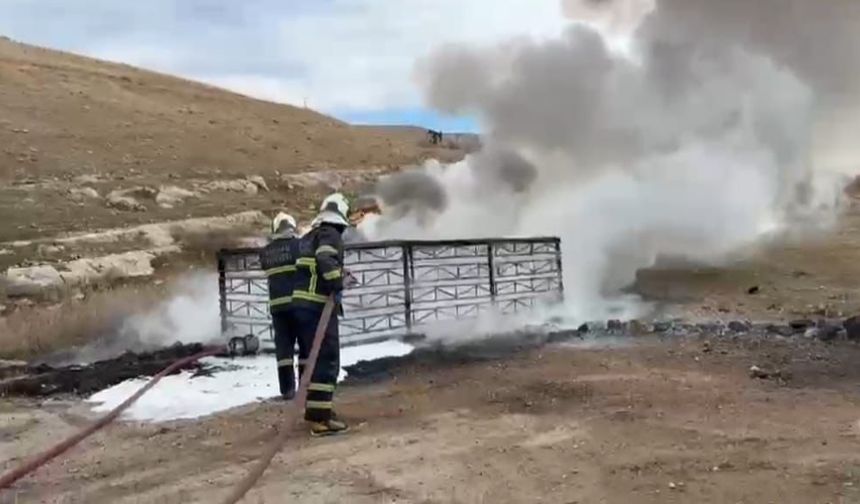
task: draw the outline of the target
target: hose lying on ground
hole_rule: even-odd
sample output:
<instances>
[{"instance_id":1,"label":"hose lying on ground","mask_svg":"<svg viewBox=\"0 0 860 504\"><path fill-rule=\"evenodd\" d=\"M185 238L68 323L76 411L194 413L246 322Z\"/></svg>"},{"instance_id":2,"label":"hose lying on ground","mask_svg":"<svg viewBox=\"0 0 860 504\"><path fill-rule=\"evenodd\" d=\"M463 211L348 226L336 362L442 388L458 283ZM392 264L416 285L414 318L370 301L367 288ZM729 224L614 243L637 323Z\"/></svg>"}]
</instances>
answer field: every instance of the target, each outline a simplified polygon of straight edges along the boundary
<instances>
[{"instance_id":1,"label":"hose lying on ground","mask_svg":"<svg viewBox=\"0 0 860 504\"><path fill-rule=\"evenodd\" d=\"M175 362L157 374L144 386L118 406L82 430L9 472L0 477L0 490L8 488L19 480L68 450L114 420L124 411L148 391L164 377L202 358L217 355L225 352L225 348L219 346L179 360Z\"/></svg>"},{"instance_id":2,"label":"hose lying on ground","mask_svg":"<svg viewBox=\"0 0 860 504\"><path fill-rule=\"evenodd\" d=\"M274 457L281 449L285 443L295 419L297 413L305 402L310 378L301 381L296 397L287 412L283 427L274 441L262 455L255 466L251 470L244 479L239 482L227 498L223 500L223 504L237 504L256 483L268 467ZM334 299L330 296L325 306L319 321L305 371L303 375L309 377L313 376L325 331L334 308Z\"/></svg>"},{"instance_id":3,"label":"hose lying on ground","mask_svg":"<svg viewBox=\"0 0 860 504\"><path fill-rule=\"evenodd\" d=\"M114 420L124 411L160 381L164 377L202 358L221 354L226 352L224 347L218 346L179 360L175 362L151 378L149 382L122 403L87 427L0 477L0 490L6 489L21 479L65 452ZM296 398L287 412L287 421L275 440L261 457L257 464L245 478L239 482L231 493L223 502L227 504L237 504L256 483L285 443L294 420L295 414L305 402L309 380L302 380ZM323 337L334 308L333 298L329 297L317 327L306 370L306 376L313 376Z\"/></svg>"}]
</instances>

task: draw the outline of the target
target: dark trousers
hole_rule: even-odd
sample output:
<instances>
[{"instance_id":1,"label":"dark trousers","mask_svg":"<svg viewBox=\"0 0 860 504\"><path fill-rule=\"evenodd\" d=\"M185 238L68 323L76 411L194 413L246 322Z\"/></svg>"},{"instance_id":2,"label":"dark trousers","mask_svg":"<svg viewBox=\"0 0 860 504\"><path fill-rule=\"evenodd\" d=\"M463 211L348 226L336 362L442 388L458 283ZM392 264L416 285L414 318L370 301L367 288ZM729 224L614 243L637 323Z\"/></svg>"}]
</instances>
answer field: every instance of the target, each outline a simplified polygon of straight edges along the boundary
<instances>
[{"instance_id":1,"label":"dark trousers","mask_svg":"<svg viewBox=\"0 0 860 504\"><path fill-rule=\"evenodd\" d=\"M338 319L334 312L327 324L316 365L308 387L307 401L305 407L305 419L314 422L324 422L332 419L333 398L340 368L340 353ZM309 308L294 308L289 311L291 323L290 327L298 339L300 356L299 368L300 380L304 378L304 362L308 359L322 311Z\"/></svg>"},{"instance_id":2,"label":"dark trousers","mask_svg":"<svg viewBox=\"0 0 860 504\"><path fill-rule=\"evenodd\" d=\"M289 311L279 311L272 314L272 323L274 332L275 350L277 362L278 375L278 379L280 394L285 397L293 397L296 387L294 366L295 362L294 358L295 348L298 334L293 326L291 322L291 316Z\"/></svg>"}]
</instances>

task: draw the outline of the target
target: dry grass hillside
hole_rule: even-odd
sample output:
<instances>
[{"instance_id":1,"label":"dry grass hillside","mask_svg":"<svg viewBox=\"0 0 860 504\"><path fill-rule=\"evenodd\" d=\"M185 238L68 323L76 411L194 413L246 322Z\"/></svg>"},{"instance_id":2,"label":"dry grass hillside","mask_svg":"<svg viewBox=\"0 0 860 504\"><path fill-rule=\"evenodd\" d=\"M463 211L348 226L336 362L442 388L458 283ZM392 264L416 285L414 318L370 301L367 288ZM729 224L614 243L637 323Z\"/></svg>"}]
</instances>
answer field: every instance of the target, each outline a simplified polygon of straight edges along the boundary
<instances>
[{"instance_id":1,"label":"dry grass hillside","mask_svg":"<svg viewBox=\"0 0 860 504\"><path fill-rule=\"evenodd\" d=\"M69 231L79 231L193 216L215 215L252 208L264 210L280 206L304 207L306 193L284 174L341 170L391 170L429 158L452 160L462 158L464 149L452 142L439 147L428 145L422 129L371 127L355 127L310 110L261 101L205 85L147 71L0 39L0 216L0 242ZM121 204L107 203L105 197L112 191L143 187L155 189L167 184L197 193L182 205L156 205L154 191L135 191L142 204L131 212ZM240 186L199 189L205 183L253 176L263 176L269 189L255 193Z\"/></svg>"}]
</instances>

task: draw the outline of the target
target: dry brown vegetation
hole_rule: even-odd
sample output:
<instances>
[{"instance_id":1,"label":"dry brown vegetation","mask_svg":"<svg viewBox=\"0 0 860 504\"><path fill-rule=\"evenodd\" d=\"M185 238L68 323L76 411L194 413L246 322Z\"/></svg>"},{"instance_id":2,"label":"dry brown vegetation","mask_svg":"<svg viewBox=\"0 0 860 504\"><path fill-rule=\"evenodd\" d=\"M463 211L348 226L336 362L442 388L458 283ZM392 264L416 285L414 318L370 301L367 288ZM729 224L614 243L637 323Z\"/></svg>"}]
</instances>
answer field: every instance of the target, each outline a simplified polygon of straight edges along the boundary
<instances>
[{"instance_id":1,"label":"dry brown vegetation","mask_svg":"<svg viewBox=\"0 0 860 504\"><path fill-rule=\"evenodd\" d=\"M127 317L154 307L163 300L170 287L148 283L129 284L108 289L96 289L89 291L83 299L70 298L52 306L19 306L6 316L0 318L0 359L21 359L28 360L54 352L85 344L112 334Z\"/></svg>"},{"instance_id":2,"label":"dry brown vegetation","mask_svg":"<svg viewBox=\"0 0 860 504\"><path fill-rule=\"evenodd\" d=\"M395 169L431 158L454 161L476 146L470 136L452 145L435 146L425 145L426 133L422 128L353 126L310 110L257 100L209 86L129 67L0 39L0 216L0 242L38 237L72 231L84 231L191 217L222 215L250 209L270 210L286 207L298 213L318 197L279 182L282 175L310 171L380 169ZM67 185L92 187L103 197L114 189L174 185L191 190L193 183L240 178L258 174L266 179L272 191L253 194L214 192L169 209L144 200L146 212L119 211L107 207L102 199L70 200Z\"/></svg>"},{"instance_id":3,"label":"dry brown vegetation","mask_svg":"<svg viewBox=\"0 0 860 504\"><path fill-rule=\"evenodd\" d=\"M344 169L390 165L401 166L437 154L434 149L422 149L415 140L423 140L423 131L406 128L355 127L307 109L261 101L194 82L120 65L7 41L0 41L0 118L0 145L4 146L5 162L0 165L0 178L24 179L94 173L125 176L138 174L186 176L192 172L206 177L218 173L256 173L264 175L330 168Z\"/></svg>"}]
</instances>

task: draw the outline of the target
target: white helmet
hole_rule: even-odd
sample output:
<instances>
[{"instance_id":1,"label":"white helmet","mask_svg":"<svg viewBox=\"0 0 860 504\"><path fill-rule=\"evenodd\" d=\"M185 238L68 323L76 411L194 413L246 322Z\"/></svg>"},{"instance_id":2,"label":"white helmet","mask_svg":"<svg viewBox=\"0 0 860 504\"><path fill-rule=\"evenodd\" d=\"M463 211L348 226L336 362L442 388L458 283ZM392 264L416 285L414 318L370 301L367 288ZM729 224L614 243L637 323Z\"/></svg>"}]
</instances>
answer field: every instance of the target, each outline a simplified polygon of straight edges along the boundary
<instances>
[{"instance_id":1,"label":"white helmet","mask_svg":"<svg viewBox=\"0 0 860 504\"><path fill-rule=\"evenodd\" d=\"M272 222L272 233L278 233L282 225L286 223L291 228L295 230L297 227L297 223L294 217L284 212L279 212L275 217Z\"/></svg>"},{"instance_id":2,"label":"white helmet","mask_svg":"<svg viewBox=\"0 0 860 504\"><path fill-rule=\"evenodd\" d=\"M325 223L347 227L350 225L348 218L349 212L349 204L345 196L340 193L333 193L324 199L320 207L320 212L314 221L314 226Z\"/></svg>"}]
</instances>

